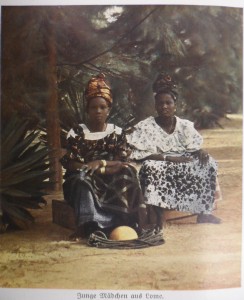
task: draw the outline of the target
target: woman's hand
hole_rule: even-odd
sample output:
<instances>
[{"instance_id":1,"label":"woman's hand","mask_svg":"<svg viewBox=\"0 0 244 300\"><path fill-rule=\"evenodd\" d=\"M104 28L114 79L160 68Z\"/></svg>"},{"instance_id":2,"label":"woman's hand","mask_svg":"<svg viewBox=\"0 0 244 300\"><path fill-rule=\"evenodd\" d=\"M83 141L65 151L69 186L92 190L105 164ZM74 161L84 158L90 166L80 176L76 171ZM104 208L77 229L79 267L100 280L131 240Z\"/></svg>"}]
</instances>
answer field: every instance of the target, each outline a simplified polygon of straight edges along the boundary
<instances>
[{"instance_id":1,"label":"woman's hand","mask_svg":"<svg viewBox=\"0 0 244 300\"><path fill-rule=\"evenodd\" d=\"M109 161L105 169L105 174L111 174L109 175L119 173L122 169L127 167L127 164L125 162L117 161ZM98 172L99 174L99 169Z\"/></svg>"},{"instance_id":2,"label":"woman's hand","mask_svg":"<svg viewBox=\"0 0 244 300\"><path fill-rule=\"evenodd\" d=\"M102 164L102 161L100 160L95 160L93 161L92 161L82 165L80 169L87 173L90 173L91 175L95 172L100 168L101 168Z\"/></svg>"},{"instance_id":3,"label":"woman's hand","mask_svg":"<svg viewBox=\"0 0 244 300\"><path fill-rule=\"evenodd\" d=\"M205 150L201 149L199 150L194 153L195 157L199 160L200 165L203 166L207 164L209 160L209 155Z\"/></svg>"},{"instance_id":4,"label":"woman's hand","mask_svg":"<svg viewBox=\"0 0 244 300\"><path fill-rule=\"evenodd\" d=\"M175 163L180 163L193 161L193 159L192 157L188 157L178 156L180 157L166 155L162 154L153 154L149 156L145 159L157 160L162 161L167 161Z\"/></svg>"},{"instance_id":5,"label":"woman's hand","mask_svg":"<svg viewBox=\"0 0 244 300\"><path fill-rule=\"evenodd\" d=\"M154 153L156 154L152 154L146 157L147 161L148 159L151 160L160 160L158 161L164 160L165 157L164 154L160 154Z\"/></svg>"},{"instance_id":6,"label":"woman's hand","mask_svg":"<svg viewBox=\"0 0 244 300\"><path fill-rule=\"evenodd\" d=\"M175 163L183 163L193 161L193 158L191 157L186 157L182 156L178 157L172 156L166 156L166 161L172 162Z\"/></svg>"},{"instance_id":7,"label":"woman's hand","mask_svg":"<svg viewBox=\"0 0 244 300\"><path fill-rule=\"evenodd\" d=\"M100 160L95 160L82 165L82 166L80 169L87 173L88 173L91 175L93 175L93 173L102 174L114 174L119 172L123 169L121 168L127 167L126 163L119 161L106 161L106 167L104 167L102 161Z\"/></svg>"},{"instance_id":8,"label":"woman's hand","mask_svg":"<svg viewBox=\"0 0 244 300\"><path fill-rule=\"evenodd\" d=\"M119 161L106 161L106 167L104 167L103 162L100 160L95 160L82 165L79 170L83 170L85 172L91 174L89 175L93 175L93 173L102 174L114 174L119 172L124 168L128 167L128 163L123 162Z\"/></svg>"}]
</instances>

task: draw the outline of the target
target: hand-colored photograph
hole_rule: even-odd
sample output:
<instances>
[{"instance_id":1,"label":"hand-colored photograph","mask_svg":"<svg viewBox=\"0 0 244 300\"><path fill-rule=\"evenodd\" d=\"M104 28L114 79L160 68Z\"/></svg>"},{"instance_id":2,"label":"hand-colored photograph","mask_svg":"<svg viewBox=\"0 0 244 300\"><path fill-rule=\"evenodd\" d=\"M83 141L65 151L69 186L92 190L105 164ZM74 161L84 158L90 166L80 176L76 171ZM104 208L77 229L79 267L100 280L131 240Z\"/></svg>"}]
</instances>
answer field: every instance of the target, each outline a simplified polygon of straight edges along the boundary
<instances>
[{"instance_id":1,"label":"hand-colored photograph","mask_svg":"<svg viewBox=\"0 0 244 300\"><path fill-rule=\"evenodd\" d=\"M60 296L56 299L173 299L171 292L203 292L198 299L213 299L204 292L223 291L222 300L231 290L237 290L230 298L239 300L242 284L242 173L243 103L243 8L236 6L146 4L46 5L9 5L5 3L1 8L1 107L0 226L0 299L23 299L17 295L29 290L73 290L73 296Z\"/></svg>"}]
</instances>

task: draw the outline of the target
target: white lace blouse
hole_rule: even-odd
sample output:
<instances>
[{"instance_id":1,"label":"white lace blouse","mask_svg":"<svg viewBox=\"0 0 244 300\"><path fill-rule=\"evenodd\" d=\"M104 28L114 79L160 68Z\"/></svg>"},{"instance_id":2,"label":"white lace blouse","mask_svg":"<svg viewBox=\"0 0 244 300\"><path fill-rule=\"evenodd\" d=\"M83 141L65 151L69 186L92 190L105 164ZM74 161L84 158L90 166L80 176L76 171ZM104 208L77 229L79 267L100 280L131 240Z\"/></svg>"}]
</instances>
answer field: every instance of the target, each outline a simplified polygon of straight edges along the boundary
<instances>
[{"instance_id":1,"label":"white lace blouse","mask_svg":"<svg viewBox=\"0 0 244 300\"><path fill-rule=\"evenodd\" d=\"M147 157L152 154L156 154L163 153L169 155L180 156L187 152L193 152L200 149L203 141L202 137L194 127L194 125L191 121L177 117L176 118L176 124L174 132L170 134L166 132L156 123L155 118L151 116L135 125L135 129L132 133L127 135L127 139L128 143L132 146L133 150L130 157L132 159L139 160Z\"/></svg>"}]
</instances>

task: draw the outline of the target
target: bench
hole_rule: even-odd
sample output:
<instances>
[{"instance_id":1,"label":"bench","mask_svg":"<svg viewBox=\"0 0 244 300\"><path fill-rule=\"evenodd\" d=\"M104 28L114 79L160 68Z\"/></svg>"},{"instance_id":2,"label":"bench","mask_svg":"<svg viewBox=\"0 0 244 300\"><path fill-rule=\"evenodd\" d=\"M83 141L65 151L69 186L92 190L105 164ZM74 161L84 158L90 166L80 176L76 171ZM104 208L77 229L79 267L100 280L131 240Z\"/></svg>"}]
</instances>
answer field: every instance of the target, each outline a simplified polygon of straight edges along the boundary
<instances>
[{"instance_id":1,"label":"bench","mask_svg":"<svg viewBox=\"0 0 244 300\"><path fill-rule=\"evenodd\" d=\"M75 230L75 216L73 208L64 200L59 200L53 199L52 202L52 222L58 225L71 230ZM190 222L196 223L196 215L194 214L170 210L165 210L163 214L163 219L160 221L164 222L185 223L189 223L189 217L191 217L191 221ZM154 212L150 211L150 219L151 223L156 223L156 219L157 219L156 215L152 216Z\"/></svg>"},{"instance_id":2,"label":"bench","mask_svg":"<svg viewBox=\"0 0 244 300\"><path fill-rule=\"evenodd\" d=\"M74 230L75 228L75 216L73 208L65 201L63 200L59 200L53 199L52 202L52 219L53 223L59 225L68 229Z\"/></svg>"},{"instance_id":3,"label":"bench","mask_svg":"<svg viewBox=\"0 0 244 300\"><path fill-rule=\"evenodd\" d=\"M73 208L69 204L63 200L59 200L53 199L52 202L52 215L53 223L69 229L74 230L75 228L75 217ZM179 223L196 223L197 214L194 214L185 212L181 212L173 210L164 210L163 218L158 217L157 220L157 215L153 210L149 209L149 215L150 223L170 222ZM216 193L215 200L215 209L217 209L217 205L218 201L222 200L222 195L217 177ZM138 171L140 167L140 164L136 163L135 166ZM190 217L190 222L189 220Z\"/></svg>"}]
</instances>

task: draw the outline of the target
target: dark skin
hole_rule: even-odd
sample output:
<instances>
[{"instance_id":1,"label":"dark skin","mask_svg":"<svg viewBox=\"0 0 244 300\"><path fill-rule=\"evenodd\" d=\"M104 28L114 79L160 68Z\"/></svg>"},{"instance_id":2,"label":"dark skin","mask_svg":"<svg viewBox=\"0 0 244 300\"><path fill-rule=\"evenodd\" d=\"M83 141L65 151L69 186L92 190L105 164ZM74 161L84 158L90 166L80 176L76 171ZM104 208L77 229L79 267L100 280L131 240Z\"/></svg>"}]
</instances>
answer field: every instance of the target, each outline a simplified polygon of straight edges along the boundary
<instances>
[{"instance_id":1,"label":"dark skin","mask_svg":"<svg viewBox=\"0 0 244 300\"><path fill-rule=\"evenodd\" d=\"M107 124L107 119L111 109L111 107L105 99L101 97L95 97L89 101L87 108L88 122L86 125L91 132L101 132L106 130ZM101 169L103 166L102 160L95 160L89 162L85 164L77 162L71 161L68 168L73 171L79 169L83 170L91 175L94 173L101 174ZM129 164L120 161L119 158L115 158L115 160L111 161L106 161L106 166L104 174L115 174L120 172L124 168L129 167ZM86 235L85 231L84 226L81 226L76 229L75 233L70 236L70 240L78 240ZM139 221L139 225L141 229L145 221L142 217ZM141 193L140 197L143 197ZM140 207L140 212L142 209Z\"/></svg>"},{"instance_id":2,"label":"dark skin","mask_svg":"<svg viewBox=\"0 0 244 300\"><path fill-rule=\"evenodd\" d=\"M101 132L106 130L107 124L107 119L111 109L111 107L105 99L101 97L96 97L88 101L87 109L88 121L87 126L91 132ZM102 160L95 160L89 162L85 164L78 162L70 161L68 169L72 171L79 169L82 169L88 173L88 171L91 175L94 173L101 173L101 169L103 166ZM114 174L120 172L122 168L127 167L127 164L116 159L113 161L106 161L106 165L105 174Z\"/></svg>"},{"instance_id":3,"label":"dark skin","mask_svg":"<svg viewBox=\"0 0 244 300\"><path fill-rule=\"evenodd\" d=\"M155 96L155 108L158 115L155 119L156 123L166 132L171 135L174 131L176 123L175 114L176 108L176 104L174 99L172 95L168 93L162 93ZM191 154L199 159L201 166L205 165L209 161L209 155L205 150L201 149ZM167 161L176 163L187 162L194 160L190 157L176 157L167 155ZM155 153L147 157L147 159L158 160L164 160L164 154L159 154Z\"/></svg>"}]
</instances>

